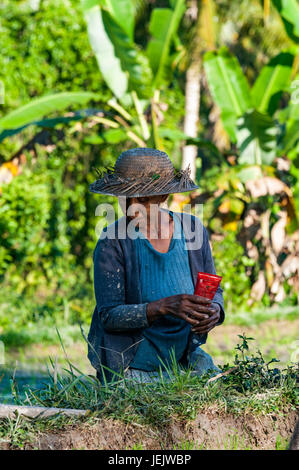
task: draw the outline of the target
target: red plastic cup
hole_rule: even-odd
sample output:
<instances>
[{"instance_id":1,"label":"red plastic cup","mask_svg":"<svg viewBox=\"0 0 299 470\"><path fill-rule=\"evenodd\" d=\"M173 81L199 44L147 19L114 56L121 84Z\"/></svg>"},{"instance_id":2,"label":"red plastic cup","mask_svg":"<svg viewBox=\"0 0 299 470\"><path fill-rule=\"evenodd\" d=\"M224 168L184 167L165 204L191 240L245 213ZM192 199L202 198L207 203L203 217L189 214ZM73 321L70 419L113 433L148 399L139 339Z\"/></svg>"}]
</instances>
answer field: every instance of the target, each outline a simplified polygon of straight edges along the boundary
<instances>
[{"instance_id":1,"label":"red plastic cup","mask_svg":"<svg viewBox=\"0 0 299 470\"><path fill-rule=\"evenodd\" d=\"M198 272L197 282L196 285L195 289L194 294L204 297L208 299L213 300L214 296L221 281L222 277L222 276L215 275L201 272Z\"/></svg>"}]
</instances>

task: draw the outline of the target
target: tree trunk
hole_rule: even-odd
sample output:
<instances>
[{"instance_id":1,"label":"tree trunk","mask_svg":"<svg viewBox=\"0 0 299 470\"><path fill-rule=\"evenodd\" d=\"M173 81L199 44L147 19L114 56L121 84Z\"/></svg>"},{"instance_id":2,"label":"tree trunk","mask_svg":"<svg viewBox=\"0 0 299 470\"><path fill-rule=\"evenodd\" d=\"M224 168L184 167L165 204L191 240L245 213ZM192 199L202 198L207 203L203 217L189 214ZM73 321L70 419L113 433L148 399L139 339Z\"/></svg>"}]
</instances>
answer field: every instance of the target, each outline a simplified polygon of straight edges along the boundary
<instances>
[{"instance_id":1,"label":"tree trunk","mask_svg":"<svg viewBox=\"0 0 299 470\"><path fill-rule=\"evenodd\" d=\"M195 138L197 137L197 129L199 116L200 98L200 61L198 60L192 62L186 73L185 102L185 110L184 133L189 136ZM190 164L191 172L190 177L195 180L196 168L197 146L193 145L185 145L183 149L183 156L182 167L185 168Z\"/></svg>"},{"instance_id":2,"label":"tree trunk","mask_svg":"<svg viewBox=\"0 0 299 470\"><path fill-rule=\"evenodd\" d=\"M204 51L213 49L215 45L214 21L213 17L214 13L214 4L213 0L203 0L200 2L200 10L198 6L199 4L196 0L191 1L192 16L196 19L195 33L190 45L190 65L186 74L185 101L185 110L184 133L191 137L196 138L197 134L200 106L200 92L201 72L202 66L201 61L201 57ZM183 149L183 154L182 167L185 168L190 164L191 172L191 178L195 180L196 172L196 168L197 146L193 145L185 145Z\"/></svg>"}]
</instances>

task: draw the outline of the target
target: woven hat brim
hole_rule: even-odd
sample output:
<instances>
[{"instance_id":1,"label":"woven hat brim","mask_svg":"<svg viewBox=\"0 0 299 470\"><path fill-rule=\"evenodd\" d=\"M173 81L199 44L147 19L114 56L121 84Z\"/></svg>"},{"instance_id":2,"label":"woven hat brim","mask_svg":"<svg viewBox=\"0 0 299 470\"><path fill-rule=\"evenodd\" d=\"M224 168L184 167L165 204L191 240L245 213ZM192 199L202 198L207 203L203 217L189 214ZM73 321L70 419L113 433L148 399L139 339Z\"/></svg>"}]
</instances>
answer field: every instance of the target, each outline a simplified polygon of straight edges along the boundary
<instances>
[{"instance_id":1,"label":"woven hat brim","mask_svg":"<svg viewBox=\"0 0 299 470\"><path fill-rule=\"evenodd\" d=\"M190 177L190 165L186 170L181 170L176 174L170 174L167 176L156 177L150 176L139 178L125 178L115 174L107 172L104 176L93 183L89 187L91 192L115 196L137 197L161 195L191 191L198 188L198 187Z\"/></svg>"},{"instance_id":2,"label":"woven hat brim","mask_svg":"<svg viewBox=\"0 0 299 470\"><path fill-rule=\"evenodd\" d=\"M106 195L114 196L137 197L142 197L160 195L179 193L192 191L199 188L195 183L189 185L183 188L181 188L179 184L168 187L167 186L162 190L158 192L152 189L147 191L145 190L130 192L125 192L121 191L117 192L117 190L113 191L106 189L100 189L99 187L95 187L93 182L89 187L91 192Z\"/></svg>"}]
</instances>

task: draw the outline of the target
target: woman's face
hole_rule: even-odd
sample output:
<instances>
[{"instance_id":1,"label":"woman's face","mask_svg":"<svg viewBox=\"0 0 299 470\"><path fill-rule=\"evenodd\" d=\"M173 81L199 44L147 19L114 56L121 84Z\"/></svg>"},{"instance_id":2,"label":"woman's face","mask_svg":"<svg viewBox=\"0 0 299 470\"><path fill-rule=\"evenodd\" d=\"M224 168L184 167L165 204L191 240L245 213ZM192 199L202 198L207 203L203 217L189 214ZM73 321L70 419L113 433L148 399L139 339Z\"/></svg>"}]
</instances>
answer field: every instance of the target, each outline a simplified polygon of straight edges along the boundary
<instances>
[{"instance_id":1,"label":"woman's face","mask_svg":"<svg viewBox=\"0 0 299 470\"><path fill-rule=\"evenodd\" d=\"M144 218L150 215L151 206L153 206L158 209L159 205L167 199L169 195L156 195L158 196L138 197L134 197L126 198L126 213L129 212L128 215L129 218ZM124 208L120 201L121 206L124 212ZM128 212L129 206L130 210Z\"/></svg>"}]
</instances>

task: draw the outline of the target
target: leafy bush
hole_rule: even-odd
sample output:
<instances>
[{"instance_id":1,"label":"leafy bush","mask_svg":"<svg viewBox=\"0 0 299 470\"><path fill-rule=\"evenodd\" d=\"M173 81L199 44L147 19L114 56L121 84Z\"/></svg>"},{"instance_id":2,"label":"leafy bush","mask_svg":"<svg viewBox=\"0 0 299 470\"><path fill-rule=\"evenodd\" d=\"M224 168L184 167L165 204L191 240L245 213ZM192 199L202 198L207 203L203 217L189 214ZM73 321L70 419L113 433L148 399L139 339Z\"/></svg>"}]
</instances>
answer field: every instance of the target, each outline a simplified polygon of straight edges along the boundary
<instances>
[{"instance_id":1,"label":"leafy bush","mask_svg":"<svg viewBox=\"0 0 299 470\"><path fill-rule=\"evenodd\" d=\"M28 101L30 97L40 96L46 92L79 90L99 91L102 81L94 56L89 45L86 27L80 7L80 2L73 0L43 0L35 10L30 6L31 2L21 2L17 0L3 0L0 7L1 15L1 30L0 45L2 53L0 60L0 77L5 84L6 98L5 106L16 108L20 103Z\"/></svg>"},{"instance_id":2,"label":"leafy bush","mask_svg":"<svg viewBox=\"0 0 299 470\"><path fill-rule=\"evenodd\" d=\"M247 273L247 267L253 265L254 261L245 256L243 248L236 239L236 235L233 231L227 234L222 241L213 241L213 254L217 273L223 277L221 284L223 290L224 300L226 307L230 312L238 309L241 305L245 306L246 300L249 298L251 286L251 281L250 277Z\"/></svg>"}]
</instances>

